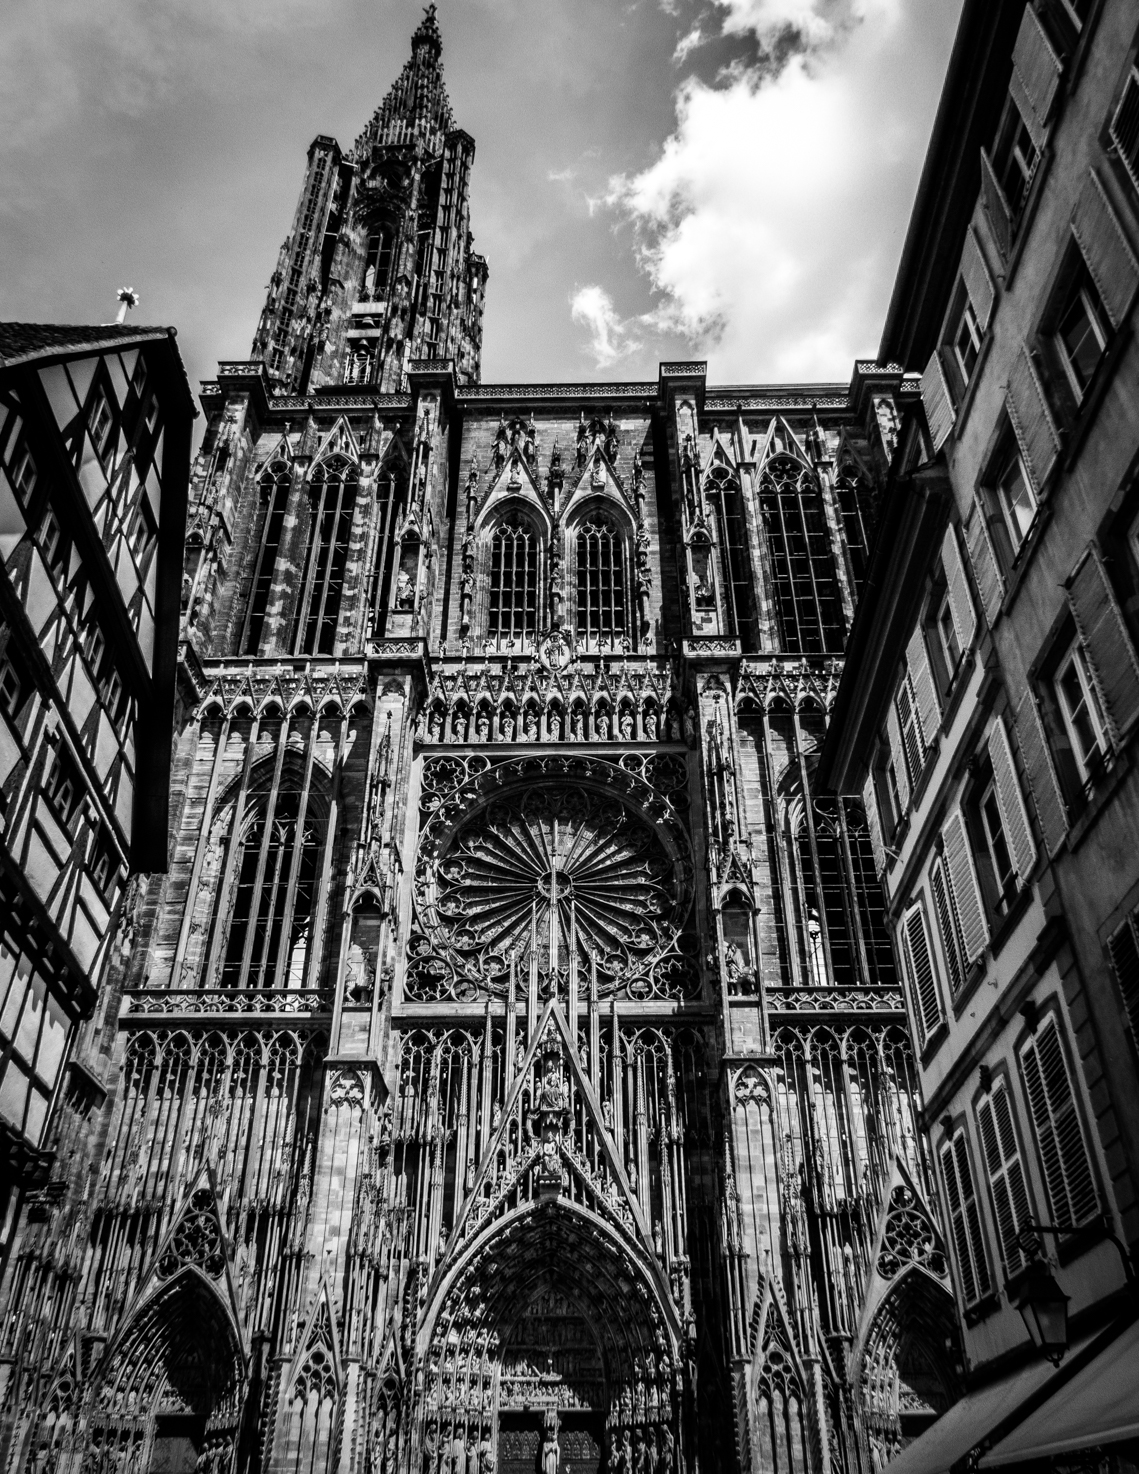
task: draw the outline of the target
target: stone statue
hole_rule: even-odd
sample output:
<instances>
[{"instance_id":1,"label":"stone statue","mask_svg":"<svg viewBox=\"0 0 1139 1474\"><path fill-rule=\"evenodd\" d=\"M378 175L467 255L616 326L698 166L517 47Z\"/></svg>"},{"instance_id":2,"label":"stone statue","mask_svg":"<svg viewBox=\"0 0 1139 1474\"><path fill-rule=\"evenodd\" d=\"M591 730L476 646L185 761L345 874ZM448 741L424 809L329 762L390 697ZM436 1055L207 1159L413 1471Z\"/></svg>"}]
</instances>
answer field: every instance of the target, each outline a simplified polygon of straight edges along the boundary
<instances>
[{"instance_id":1,"label":"stone statue","mask_svg":"<svg viewBox=\"0 0 1139 1474\"><path fill-rule=\"evenodd\" d=\"M429 723L429 736L431 741L439 741L442 730L442 716L439 710L435 708L431 715Z\"/></svg>"},{"instance_id":2,"label":"stone statue","mask_svg":"<svg viewBox=\"0 0 1139 1474\"><path fill-rule=\"evenodd\" d=\"M451 1474L466 1474L467 1462L467 1453L465 1440L457 1428L451 1444L450 1457Z\"/></svg>"},{"instance_id":3,"label":"stone statue","mask_svg":"<svg viewBox=\"0 0 1139 1474\"><path fill-rule=\"evenodd\" d=\"M596 713L594 721L595 734L599 740L608 740L610 729L610 720L607 712L603 708Z\"/></svg>"},{"instance_id":4,"label":"stone statue","mask_svg":"<svg viewBox=\"0 0 1139 1474\"><path fill-rule=\"evenodd\" d=\"M480 709L477 716L476 723L476 735L478 741L484 742L489 740L489 717L484 709Z\"/></svg>"},{"instance_id":5,"label":"stone statue","mask_svg":"<svg viewBox=\"0 0 1139 1474\"><path fill-rule=\"evenodd\" d=\"M510 742L514 740L515 724L514 718L508 713L504 713L500 719L499 726L500 736L503 741Z\"/></svg>"},{"instance_id":6,"label":"stone statue","mask_svg":"<svg viewBox=\"0 0 1139 1474\"><path fill-rule=\"evenodd\" d=\"M467 737L468 725L466 717L461 713L457 713L454 717L452 723L452 740L458 743L464 743Z\"/></svg>"},{"instance_id":7,"label":"stone statue","mask_svg":"<svg viewBox=\"0 0 1139 1474\"><path fill-rule=\"evenodd\" d=\"M484 1432L482 1440L479 1446L478 1457L479 1474L495 1474L496 1462L494 1451L490 1439L489 1432Z\"/></svg>"},{"instance_id":8,"label":"stone statue","mask_svg":"<svg viewBox=\"0 0 1139 1474\"><path fill-rule=\"evenodd\" d=\"M533 741L537 740L537 720L534 711L532 707L527 707L524 714L523 723L524 733L526 740Z\"/></svg>"},{"instance_id":9,"label":"stone statue","mask_svg":"<svg viewBox=\"0 0 1139 1474\"><path fill-rule=\"evenodd\" d=\"M542 1474L559 1474L560 1448L557 1435L558 1431L558 1421L556 1412L551 1408L546 1410L544 1438L541 1458Z\"/></svg>"},{"instance_id":10,"label":"stone statue","mask_svg":"<svg viewBox=\"0 0 1139 1474\"><path fill-rule=\"evenodd\" d=\"M425 1433L422 1447L421 1462L422 1474L436 1474L437 1451L436 1446L436 1437L434 1428L429 1426Z\"/></svg>"},{"instance_id":11,"label":"stone statue","mask_svg":"<svg viewBox=\"0 0 1139 1474\"><path fill-rule=\"evenodd\" d=\"M398 610L407 611L412 609L414 602L414 591L411 579L407 571L402 568L398 571L396 586L396 606Z\"/></svg>"},{"instance_id":12,"label":"stone statue","mask_svg":"<svg viewBox=\"0 0 1139 1474\"><path fill-rule=\"evenodd\" d=\"M651 741L657 741L657 717L654 709L650 709L644 715L643 722L646 740Z\"/></svg>"},{"instance_id":13,"label":"stone statue","mask_svg":"<svg viewBox=\"0 0 1139 1474\"><path fill-rule=\"evenodd\" d=\"M571 732L573 740L578 741L583 740L584 730L584 720L582 711L579 707L574 709L571 719Z\"/></svg>"},{"instance_id":14,"label":"stone statue","mask_svg":"<svg viewBox=\"0 0 1139 1474\"><path fill-rule=\"evenodd\" d=\"M632 740L634 735L634 724L631 712L626 708L622 713L620 720L620 734L623 740Z\"/></svg>"}]
</instances>

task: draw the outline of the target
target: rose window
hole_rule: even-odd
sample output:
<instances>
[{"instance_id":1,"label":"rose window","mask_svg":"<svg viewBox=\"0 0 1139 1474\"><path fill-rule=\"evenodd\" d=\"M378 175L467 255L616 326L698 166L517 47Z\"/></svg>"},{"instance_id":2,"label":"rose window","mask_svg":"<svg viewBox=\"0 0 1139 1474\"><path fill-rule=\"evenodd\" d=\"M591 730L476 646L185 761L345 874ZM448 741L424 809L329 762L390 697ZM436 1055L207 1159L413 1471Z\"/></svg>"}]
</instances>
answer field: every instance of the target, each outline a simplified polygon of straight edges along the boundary
<instances>
[{"instance_id":1,"label":"rose window","mask_svg":"<svg viewBox=\"0 0 1139 1474\"><path fill-rule=\"evenodd\" d=\"M443 847L423 897L423 916L436 947L463 976L502 988L513 962L519 987L524 987L533 956L542 975L567 974L574 959L585 986L595 961L602 990L663 970L672 978L683 963L675 945L690 903L689 864L651 823L617 798L583 788L536 784L496 798L457 826ZM645 992L660 992L659 979L646 985Z\"/></svg>"}]
</instances>

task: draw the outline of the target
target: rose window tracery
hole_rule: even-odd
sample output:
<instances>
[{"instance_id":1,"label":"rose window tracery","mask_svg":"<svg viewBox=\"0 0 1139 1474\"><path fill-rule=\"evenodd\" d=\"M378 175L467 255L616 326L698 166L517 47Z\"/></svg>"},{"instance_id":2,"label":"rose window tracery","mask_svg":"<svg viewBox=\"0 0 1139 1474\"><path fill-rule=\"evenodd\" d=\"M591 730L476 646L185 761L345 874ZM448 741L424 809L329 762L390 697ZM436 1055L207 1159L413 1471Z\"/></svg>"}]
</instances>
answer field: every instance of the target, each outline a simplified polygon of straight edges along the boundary
<instances>
[{"instance_id":1,"label":"rose window tracery","mask_svg":"<svg viewBox=\"0 0 1139 1474\"><path fill-rule=\"evenodd\" d=\"M517 988L526 989L533 960L544 991L565 989L572 969L582 997L596 975L599 994L625 986L633 996L687 996L698 987L694 941L681 935L691 907L691 861L676 842L676 827L654 823L623 796L571 784L538 781L501 792L460 819L440 841L436 854L418 865L417 908L425 935L411 939L408 984L412 996L471 997L482 987L502 994L513 970Z\"/></svg>"}]
</instances>

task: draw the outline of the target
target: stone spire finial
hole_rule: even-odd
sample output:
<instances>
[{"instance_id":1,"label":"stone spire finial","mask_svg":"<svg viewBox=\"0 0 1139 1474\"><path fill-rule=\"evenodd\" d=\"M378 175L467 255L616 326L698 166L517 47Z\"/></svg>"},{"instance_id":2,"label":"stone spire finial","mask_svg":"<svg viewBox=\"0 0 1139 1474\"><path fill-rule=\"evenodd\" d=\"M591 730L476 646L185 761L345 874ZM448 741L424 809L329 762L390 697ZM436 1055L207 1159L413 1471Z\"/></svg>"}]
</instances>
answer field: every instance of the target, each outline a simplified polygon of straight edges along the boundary
<instances>
[{"instance_id":1,"label":"stone spire finial","mask_svg":"<svg viewBox=\"0 0 1139 1474\"><path fill-rule=\"evenodd\" d=\"M422 45L430 48L436 60L440 56L442 48L442 40L437 20L435 3L430 3L425 9L424 18L413 34L412 39L413 54Z\"/></svg>"}]
</instances>

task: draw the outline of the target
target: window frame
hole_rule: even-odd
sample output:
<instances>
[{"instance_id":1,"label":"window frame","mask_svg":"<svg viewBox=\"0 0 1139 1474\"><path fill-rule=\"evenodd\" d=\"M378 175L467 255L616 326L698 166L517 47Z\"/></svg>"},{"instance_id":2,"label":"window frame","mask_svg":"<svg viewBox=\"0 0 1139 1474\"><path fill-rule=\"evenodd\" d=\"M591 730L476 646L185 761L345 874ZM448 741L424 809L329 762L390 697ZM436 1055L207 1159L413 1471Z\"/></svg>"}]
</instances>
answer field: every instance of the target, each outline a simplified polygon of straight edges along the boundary
<instances>
[{"instance_id":1,"label":"window frame","mask_svg":"<svg viewBox=\"0 0 1139 1474\"><path fill-rule=\"evenodd\" d=\"M1010 563L1015 563L1029 539L1040 511L1041 504L1033 484L1032 478L1019 445L1014 443L1006 446L993 477L992 489L1001 518L1001 525L1010 549ZM1008 483L1014 469L1031 505L1031 514L1022 531L1016 520L1008 493Z\"/></svg>"},{"instance_id":2,"label":"window frame","mask_svg":"<svg viewBox=\"0 0 1139 1474\"><path fill-rule=\"evenodd\" d=\"M1077 410L1085 404L1108 350L1112 333L1106 310L1082 257L1072 279L1064 284L1053 312L1055 323L1049 336L1056 359L1060 365ZM1076 304L1081 304L1098 344L1098 353L1085 381L1081 382L1063 331L1066 319Z\"/></svg>"},{"instance_id":3,"label":"window frame","mask_svg":"<svg viewBox=\"0 0 1139 1474\"><path fill-rule=\"evenodd\" d=\"M1091 670L1089 658L1078 634L1068 645L1057 661L1051 683L1079 779L1086 793L1097 782L1110 758L1112 750L1109 733ZM1076 713L1071 709L1069 697L1063 684L1064 673L1070 669L1074 671L1080 688L1084 706L1096 735L1096 747L1086 754L1076 724Z\"/></svg>"}]
</instances>

